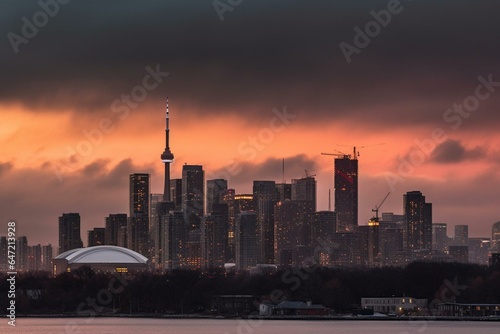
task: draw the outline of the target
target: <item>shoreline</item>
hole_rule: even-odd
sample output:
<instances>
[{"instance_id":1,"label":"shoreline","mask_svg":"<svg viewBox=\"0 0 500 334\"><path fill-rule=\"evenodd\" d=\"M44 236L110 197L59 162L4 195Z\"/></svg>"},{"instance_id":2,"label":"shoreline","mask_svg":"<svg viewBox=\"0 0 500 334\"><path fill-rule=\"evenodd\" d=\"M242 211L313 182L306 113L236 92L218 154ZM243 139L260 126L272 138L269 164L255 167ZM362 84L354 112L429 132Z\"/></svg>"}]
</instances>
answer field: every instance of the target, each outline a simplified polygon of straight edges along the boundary
<instances>
[{"instance_id":1,"label":"shoreline","mask_svg":"<svg viewBox=\"0 0 500 334\"><path fill-rule=\"evenodd\" d=\"M209 320L266 320L273 321L280 320L303 321L451 321L455 322L460 321L467 321L500 322L500 317L462 317L440 316L425 316L403 317L358 316L235 316L217 316L197 314L189 315L175 315L153 314L137 314L133 315L127 314L101 314L93 316L83 316L76 314L18 314L15 318L38 318L42 319L47 318L80 318L84 319L91 318L130 318L153 319L180 319L193 320L198 319ZM2 315L4 318L6 315Z\"/></svg>"}]
</instances>

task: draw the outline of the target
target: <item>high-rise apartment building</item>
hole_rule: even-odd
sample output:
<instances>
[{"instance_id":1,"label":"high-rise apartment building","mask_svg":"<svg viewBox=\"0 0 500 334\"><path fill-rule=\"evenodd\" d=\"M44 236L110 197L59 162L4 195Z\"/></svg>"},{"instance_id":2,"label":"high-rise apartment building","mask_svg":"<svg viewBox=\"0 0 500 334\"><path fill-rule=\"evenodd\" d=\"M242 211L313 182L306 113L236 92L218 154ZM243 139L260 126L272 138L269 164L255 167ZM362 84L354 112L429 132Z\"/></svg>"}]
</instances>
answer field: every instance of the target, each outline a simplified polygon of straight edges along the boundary
<instances>
[{"instance_id":1,"label":"high-rise apartment building","mask_svg":"<svg viewBox=\"0 0 500 334\"><path fill-rule=\"evenodd\" d=\"M240 212L237 218L235 235L236 245L236 269L246 269L259 263L260 251L257 216L255 212L251 211Z\"/></svg>"},{"instance_id":2,"label":"high-rise apartment building","mask_svg":"<svg viewBox=\"0 0 500 334\"><path fill-rule=\"evenodd\" d=\"M63 213L61 217L59 217L59 255L69 250L83 247L83 243L81 239L80 228L80 213Z\"/></svg>"},{"instance_id":3,"label":"high-rise apartment building","mask_svg":"<svg viewBox=\"0 0 500 334\"><path fill-rule=\"evenodd\" d=\"M175 211L181 211L182 209L182 179L171 179L170 182L171 202L173 202Z\"/></svg>"},{"instance_id":4,"label":"high-rise apartment building","mask_svg":"<svg viewBox=\"0 0 500 334\"><path fill-rule=\"evenodd\" d=\"M258 229L260 252L259 262L269 264L274 263L274 208L278 195L275 182L273 181L253 181L253 194L254 206L256 209Z\"/></svg>"},{"instance_id":5,"label":"high-rise apartment building","mask_svg":"<svg viewBox=\"0 0 500 334\"><path fill-rule=\"evenodd\" d=\"M213 210L213 205L221 203L221 196L228 188L227 180L223 179L214 179L207 181L206 202L206 215L210 214Z\"/></svg>"},{"instance_id":6,"label":"high-rise apartment building","mask_svg":"<svg viewBox=\"0 0 500 334\"><path fill-rule=\"evenodd\" d=\"M102 245L105 245L105 228L99 228L97 227L92 230L88 231L88 241L87 246L90 247Z\"/></svg>"},{"instance_id":7,"label":"high-rise apartment building","mask_svg":"<svg viewBox=\"0 0 500 334\"><path fill-rule=\"evenodd\" d=\"M435 223L433 224L432 225L432 249L436 250L443 253L446 251L449 245L449 239L447 235L447 224L445 223Z\"/></svg>"},{"instance_id":8,"label":"high-rise apartment building","mask_svg":"<svg viewBox=\"0 0 500 334\"><path fill-rule=\"evenodd\" d=\"M235 258L235 242L234 238L235 232L236 214L235 189L228 189L223 191L220 196L222 204L228 204L228 233L227 240L228 244L226 252L226 262L233 262L234 264Z\"/></svg>"},{"instance_id":9,"label":"high-rise apartment building","mask_svg":"<svg viewBox=\"0 0 500 334\"><path fill-rule=\"evenodd\" d=\"M469 239L468 232L468 225L456 225L455 228L454 241L454 245L459 246L468 246L468 237Z\"/></svg>"},{"instance_id":10,"label":"high-rise apartment building","mask_svg":"<svg viewBox=\"0 0 500 334\"><path fill-rule=\"evenodd\" d=\"M130 211L127 228L127 240L128 248L137 252L150 259L150 236L149 232L150 210L150 175L143 173L135 173L130 175L129 207Z\"/></svg>"},{"instance_id":11,"label":"high-rise apartment building","mask_svg":"<svg viewBox=\"0 0 500 334\"><path fill-rule=\"evenodd\" d=\"M298 179L293 179L291 186L291 199L297 201L312 201L314 210L316 210L316 182L315 177L309 176L304 178Z\"/></svg>"},{"instance_id":12,"label":"high-rise apartment building","mask_svg":"<svg viewBox=\"0 0 500 334\"><path fill-rule=\"evenodd\" d=\"M432 203L426 203L425 198L420 191L410 191L405 194L403 198L404 204L404 211L406 231L405 239L406 249L410 251L427 249L428 250L432 249Z\"/></svg>"},{"instance_id":13,"label":"high-rise apartment building","mask_svg":"<svg viewBox=\"0 0 500 334\"><path fill-rule=\"evenodd\" d=\"M182 171L182 210L184 213L186 224L192 228L199 228L204 214L204 172L201 165L184 165Z\"/></svg>"},{"instance_id":14,"label":"high-rise apartment building","mask_svg":"<svg viewBox=\"0 0 500 334\"><path fill-rule=\"evenodd\" d=\"M314 212L313 201L293 201L287 200L283 202L278 202L275 206L275 210L274 217L275 221L274 230L274 257L275 263L283 266L296 265L297 251L300 246L311 246L311 217Z\"/></svg>"},{"instance_id":15,"label":"high-rise apartment building","mask_svg":"<svg viewBox=\"0 0 500 334\"><path fill-rule=\"evenodd\" d=\"M16 270L21 271L25 271L29 270L29 252L28 241L26 236L21 236L16 239L16 259L15 257L16 262L15 266Z\"/></svg>"},{"instance_id":16,"label":"high-rise apartment building","mask_svg":"<svg viewBox=\"0 0 500 334\"><path fill-rule=\"evenodd\" d=\"M202 252L202 267L207 269L210 268L223 268L226 261L226 253L228 246L228 204L214 204L212 207L211 213L205 216L202 222L201 235L202 244L201 248Z\"/></svg>"},{"instance_id":17,"label":"high-rise apartment building","mask_svg":"<svg viewBox=\"0 0 500 334\"><path fill-rule=\"evenodd\" d=\"M108 245L121 246L118 241L119 239L118 235L121 228L126 228L128 219L127 214L123 213L117 214L109 214L109 216L105 218L105 244ZM126 241L125 244L126 246Z\"/></svg>"}]
</instances>

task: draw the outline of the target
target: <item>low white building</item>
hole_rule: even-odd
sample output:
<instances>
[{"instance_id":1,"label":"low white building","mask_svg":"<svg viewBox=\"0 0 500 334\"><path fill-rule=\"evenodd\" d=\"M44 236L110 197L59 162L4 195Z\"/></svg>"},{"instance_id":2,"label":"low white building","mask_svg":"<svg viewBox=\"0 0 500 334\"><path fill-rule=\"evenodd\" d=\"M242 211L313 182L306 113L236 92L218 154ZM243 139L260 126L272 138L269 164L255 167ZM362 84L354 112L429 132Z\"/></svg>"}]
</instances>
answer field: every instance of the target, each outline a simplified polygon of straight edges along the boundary
<instances>
[{"instance_id":1,"label":"low white building","mask_svg":"<svg viewBox=\"0 0 500 334\"><path fill-rule=\"evenodd\" d=\"M415 299L417 298L402 296L404 297L387 297L365 298L361 298L361 305L362 309L371 309L375 312L390 314L416 313L422 310L427 308L427 299Z\"/></svg>"},{"instance_id":2,"label":"low white building","mask_svg":"<svg viewBox=\"0 0 500 334\"><path fill-rule=\"evenodd\" d=\"M96 272L122 273L123 274L131 272L146 271L148 266L148 259L142 255L129 249L121 247L108 245L103 245L84 248L73 249L65 252L53 259L53 276L66 272L70 272L83 266L88 266Z\"/></svg>"}]
</instances>

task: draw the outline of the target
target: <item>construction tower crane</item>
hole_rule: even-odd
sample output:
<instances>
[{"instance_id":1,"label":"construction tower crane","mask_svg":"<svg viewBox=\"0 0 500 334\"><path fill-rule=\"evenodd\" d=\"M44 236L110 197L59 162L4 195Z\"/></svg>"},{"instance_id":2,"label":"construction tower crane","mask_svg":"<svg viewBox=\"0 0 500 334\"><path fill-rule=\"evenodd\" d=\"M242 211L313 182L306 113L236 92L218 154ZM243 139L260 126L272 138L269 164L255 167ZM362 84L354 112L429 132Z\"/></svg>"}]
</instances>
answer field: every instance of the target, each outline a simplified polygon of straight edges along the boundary
<instances>
[{"instance_id":1,"label":"construction tower crane","mask_svg":"<svg viewBox=\"0 0 500 334\"><path fill-rule=\"evenodd\" d=\"M376 146L385 145L385 143L380 143L378 144L370 145L366 145L358 147L350 145L337 145L335 146L353 147L353 152L352 159L354 159L356 160L359 155L360 157L359 150L359 149L364 148L372 147ZM350 158L350 155L349 156Z\"/></svg>"},{"instance_id":2,"label":"construction tower crane","mask_svg":"<svg viewBox=\"0 0 500 334\"><path fill-rule=\"evenodd\" d=\"M350 155L343 153L339 151L335 150L336 151L341 153L342 154L336 153L321 153L321 155L335 156L337 157L350 158Z\"/></svg>"},{"instance_id":3,"label":"construction tower crane","mask_svg":"<svg viewBox=\"0 0 500 334\"><path fill-rule=\"evenodd\" d=\"M310 172L315 172L313 171L308 171L306 168L305 171L306 178L314 177L317 175L315 174L310 174Z\"/></svg>"},{"instance_id":4,"label":"construction tower crane","mask_svg":"<svg viewBox=\"0 0 500 334\"><path fill-rule=\"evenodd\" d=\"M390 194L390 192L388 192L386 196L384 198L380 203L381 204L376 205L374 209L371 209L373 210L371 211L376 213L376 219L378 222L379 216L379 210L380 208L386 200Z\"/></svg>"}]
</instances>

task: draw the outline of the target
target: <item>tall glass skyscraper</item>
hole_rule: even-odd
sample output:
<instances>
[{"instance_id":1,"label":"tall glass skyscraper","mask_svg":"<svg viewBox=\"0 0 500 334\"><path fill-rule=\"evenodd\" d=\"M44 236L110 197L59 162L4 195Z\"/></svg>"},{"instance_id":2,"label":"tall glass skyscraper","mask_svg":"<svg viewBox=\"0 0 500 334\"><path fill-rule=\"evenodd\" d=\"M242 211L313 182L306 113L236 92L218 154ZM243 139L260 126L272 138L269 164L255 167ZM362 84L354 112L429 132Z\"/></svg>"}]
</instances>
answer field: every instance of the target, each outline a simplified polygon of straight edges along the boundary
<instances>
[{"instance_id":1,"label":"tall glass skyscraper","mask_svg":"<svg viewBox=\"0 0 500 334\"><path fill-rule=\"evenodd\" d=\"M150 175L142 173L135 173L130 175L130 186L129 197L130 211L127 228L127 248L135 251L149 258L150 256L150 241L149 230L150 208Z\"/></svg>"},{"instance_id":2,"label":"tall glass skyscraper","mask_svg":"<svg viewBox=\"0 0 500 334\"><path fill-rule=\"evenodd\" d=\"M348 156L335 159L335 173L334 177L335 195L335 211L337 214L337 232L353 232L358 223L358 159L352 159Z\"/></svg>"}]
</instances>

